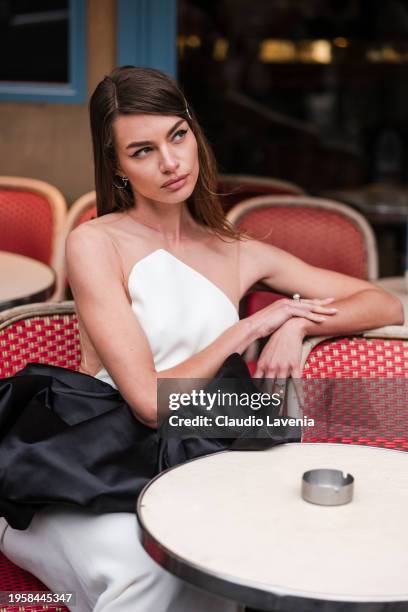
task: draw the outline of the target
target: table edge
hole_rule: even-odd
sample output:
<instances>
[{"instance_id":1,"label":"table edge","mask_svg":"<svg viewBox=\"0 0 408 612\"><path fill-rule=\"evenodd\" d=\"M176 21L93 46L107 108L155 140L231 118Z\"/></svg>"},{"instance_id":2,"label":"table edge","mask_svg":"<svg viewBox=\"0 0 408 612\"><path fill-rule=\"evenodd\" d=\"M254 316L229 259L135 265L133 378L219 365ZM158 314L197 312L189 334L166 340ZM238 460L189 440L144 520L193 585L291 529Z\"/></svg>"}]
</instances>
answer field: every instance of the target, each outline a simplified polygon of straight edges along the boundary
<instances>
[{"instance_id":1,"label":"table edge","mask_svg":"<svg viewBox=\"0 0 408 612\"><path fill-rule=\"evenodd\" d=\"M279 585L271 585L270 590L265 588L259 583L251 581L241 581L226 574L213 572L197 564L185 560L162 544L150 533L141 516L142 497L153 483L164 475L173 470L181 468L186 464L220 454L234 452L249 452L224 450L217 453L212 453L201 456L169 468L157 475L145 485L138 497L136 507L136 515L142 534L141 542L143 547L152 559L169 572L203 590L240 603L247 606L252 606L265 611L277 608L283 612L292 610L303 602L307 607L308 612L317 612L332 603L334 612L337 604L342 611L349 607L351 612L383 612L386 605L391 603L393 612L407 612L408 593L404 595L405 599L392 599L388 596L380 597L373 599L342 599L333 599L333 594L311 593L309 597L305 592L289 591L286 587L284 592ZM347 447L357 446L361 448L396 453L401 453L405 451L380 447L334 443L313 443L291 442L290 444L302 445L307 444L336 447L340 446Z\"/></svg>"}]
</instances>

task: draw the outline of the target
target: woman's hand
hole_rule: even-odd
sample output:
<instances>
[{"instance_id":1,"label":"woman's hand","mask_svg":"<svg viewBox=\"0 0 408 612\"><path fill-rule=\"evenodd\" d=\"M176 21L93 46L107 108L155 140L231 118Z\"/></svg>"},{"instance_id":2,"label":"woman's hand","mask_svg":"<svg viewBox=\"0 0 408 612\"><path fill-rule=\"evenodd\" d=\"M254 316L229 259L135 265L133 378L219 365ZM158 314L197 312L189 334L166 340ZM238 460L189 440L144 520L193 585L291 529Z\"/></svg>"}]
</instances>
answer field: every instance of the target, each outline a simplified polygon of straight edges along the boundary
<instances>
[{"instance_id":1,"label":"woman's hand","mask_svg":"<svg viewBox=\"0 0 408 612\"><path fill-rule=\"evenodd\" d=\"M305 299L297 301L292 299L281 299L251 315L246 319L254 326L255 334L258 338L268 336L274 332L290 319L294 317L298 317L318 323L325 321L327 317L335 314L339 310L328 306L335 298L317 299Z\"/></svg>"},{"instance_id":2,"label":"woman's hand","mask_svg":"<svg viewBox=\"0 0 408 612\"><path fill-rule=\"evenodd\" d=\"M295 318L286 322L277 330L272 335L262 350L258 360L254 378L285 379L291 377L297 379L301 378L301 371L300 369L303 340L305 336L304 327L304 319L299 318Z\"/></svg>"}]
</instances>

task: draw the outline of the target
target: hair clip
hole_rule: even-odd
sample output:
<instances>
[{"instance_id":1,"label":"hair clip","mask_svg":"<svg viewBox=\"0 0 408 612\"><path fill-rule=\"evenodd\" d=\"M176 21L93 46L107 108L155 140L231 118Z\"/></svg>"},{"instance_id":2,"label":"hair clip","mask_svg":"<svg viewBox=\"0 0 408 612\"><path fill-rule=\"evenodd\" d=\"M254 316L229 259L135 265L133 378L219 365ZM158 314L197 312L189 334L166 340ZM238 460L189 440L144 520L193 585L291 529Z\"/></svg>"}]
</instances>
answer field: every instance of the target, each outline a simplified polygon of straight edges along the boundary
<instances>
[{"instance_id":1,"label":"hair clip","mask_svg":"<svg viewBox=\"0 0 408 612\"><path fill-rule=\"evenodd\" d=\"M192 121L193 121L192 115L191 114L188 108L187 103L186 104L185 111L187 115L191 122Z\"/></svg>"}]
</instances>

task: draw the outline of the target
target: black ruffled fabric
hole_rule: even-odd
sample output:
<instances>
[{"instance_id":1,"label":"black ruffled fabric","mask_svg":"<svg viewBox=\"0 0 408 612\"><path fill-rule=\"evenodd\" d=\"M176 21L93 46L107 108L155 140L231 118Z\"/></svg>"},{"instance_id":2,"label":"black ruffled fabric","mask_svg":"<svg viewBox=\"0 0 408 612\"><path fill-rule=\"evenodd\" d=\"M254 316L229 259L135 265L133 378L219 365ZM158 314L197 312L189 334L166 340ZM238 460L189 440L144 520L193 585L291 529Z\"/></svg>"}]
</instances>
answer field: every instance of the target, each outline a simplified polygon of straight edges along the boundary
<instances>
[{"instance_id":1,"label":"black ruffled fabric","mask_svg":"<svg viewBox=\"0 0 408 612\"><path fill-rule=\"evenodd\" d=\"M257 449L287 441L281 438L265 440L202 439L162 439L156 430L149 428L136 419L119 392L109 385L93 377L60 367L31 363L14 376L0 380L0 513L14 529L26 529L36 511L48 505L80 506L96 513L113 512L134 512L137 496L149 480L163 470L199 456L231 448L244 449ZM232 354L222 365L213 382L225 378L235 378L238 392L255 390L247 366L239 354Z\"/></svg>"}]
</instances>

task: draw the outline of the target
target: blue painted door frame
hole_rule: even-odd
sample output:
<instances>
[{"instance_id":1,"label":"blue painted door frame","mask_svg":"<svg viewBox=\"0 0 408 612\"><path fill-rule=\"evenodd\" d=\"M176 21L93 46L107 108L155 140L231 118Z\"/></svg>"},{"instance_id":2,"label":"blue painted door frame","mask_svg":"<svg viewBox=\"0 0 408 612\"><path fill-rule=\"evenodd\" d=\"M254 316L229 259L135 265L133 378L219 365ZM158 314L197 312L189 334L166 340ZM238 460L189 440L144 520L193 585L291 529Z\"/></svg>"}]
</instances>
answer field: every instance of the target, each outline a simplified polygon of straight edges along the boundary
<instances>
[{"instance_id":1,"label":"blue painted door frame","mask_svg":"<svg viewBox=\"0 0 408 612\"><path fill-rule=\"evenodd\" d=\"M177 71L176 37L177 33L177 0L118 0L117 9L117 65L132 65L153 67L163 70L175 78Z\"/></svg>"},{"instance_id":2,"label":"blue painted door frame","mask_svg":"<svg viewBox=\"0 0 408 612\"><path fill-rule=\"evenodd\" d=\"M177 74L177 56L176 47L177 25L177 0L117 0L117 65L129 64L159 68L175 78ZM0 101L5 100L68 103L84 103L86 98L86 0L69 0L70 20L69 43L69 82L63 85L40 83L16 83L0 82Z\"/></svg>"}]
</instances>

